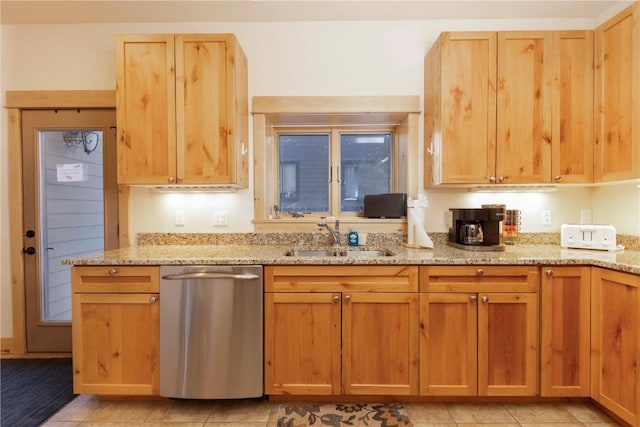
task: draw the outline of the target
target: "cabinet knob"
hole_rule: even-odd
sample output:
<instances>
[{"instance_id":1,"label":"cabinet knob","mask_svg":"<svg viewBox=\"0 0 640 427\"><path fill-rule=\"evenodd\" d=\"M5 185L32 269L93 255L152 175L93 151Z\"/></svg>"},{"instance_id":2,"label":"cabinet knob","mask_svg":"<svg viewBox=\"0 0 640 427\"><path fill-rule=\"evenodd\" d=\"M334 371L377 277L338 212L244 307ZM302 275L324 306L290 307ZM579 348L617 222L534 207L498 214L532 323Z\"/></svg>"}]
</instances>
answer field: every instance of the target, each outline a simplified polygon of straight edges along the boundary
<instances>
[{"instance_id":1,"label":"cabinet knob","mask_svg":"<svg viewBox=\"0 0 640 427\"><path fill-rule=\"evenodd\" d=\"M554 180L557 181L561 181L562 177L559 175L558 175L554 177Z\"/></svg>"},{"instance_id":2,"label":"cabinet knob","mask_svg":"<svg viewBox=\"0 0 640 427\"><path fill-rule=\"evenodd\" d=\"M470 298L469 298L471 302L476 303L477 301L477 295L471 295Z\"/></svg>"},{"instance_id":3,"label":"cabinet knob","mask_svg":"<svg viewBox=\"0 0 640 427\"><path fill-rule=\"evenodd\" d=\"M495 176L491 176L489 179L490 183L494 183L496 182L496 178Z\"/></svg>"},{"instance_id":4,"label":"cabinet knob","mask_svg":"<svg viewBox=\"0 0 640 427\"><path fill-rule=\"evenodd\" d=\"M553 274L554 274L552 269L548 269L547 271L546 269L546 275L549 276L553 276Z\"/></svg>"},{"instance_id":5,"label":"cabinet knob","mask_svg":"<svg viewBox=\"0 0 640 427\"><path fill-rule=\"evenodd\" d=\"M174 177L168 177L168 181L169 183L173 183L174 181Z\"/></svg>"},{"instance_id":6,"label":"cabinet knob","mask_svg":"<svg viewBox=\"0 0 640 427\"><path fill-rule=\"evenodd\" d=\"M182 177L178 176L177 179L177 183L182 183L183 179Z\"/></svg>"},{"instance_id":7,"label":"cabinet knob","mask_svg":"<svg viewBox=\"0 0 640 427\"><path fill-rule=\"evenodd\" d=\"M350 295L346 295L344 298L345 302L350 302L351 300L351 299Z\"/></svg>"},{"instance_id":8,"label":"cabinet knob","mask_svg":"<svg viewBox=\"0 0 640 427\"><path fill-rule=\"evenodd\" d=\"M476 273L478 276L482 276L484 273L483 269L479 268L481 269L477 269L476 272Z\"/></svg>"},{"instance_id":9,"label":"cabinet knob","mask_svg":"<svg viewBox=\"0 0 640 427\"><path fill-rule=\"evenodd\" d=\"M109 275L112 276L116 275L119 272L115 269L110 269L108 272Z\"/></svg>"},{"instance_id":10,"label":"cabinet knob","mask_svg":"<svg viewBox=\"0 0 640 427\"><path fill-rule=\"evenodd\" d=\"M333 297L333 301L334 303L338 303L340 300L340 296L336 295L334 296Z\"/></svg>"},{"instance_id":11,"label":"cabinet knob","mask_svg":"<svg viewBox=\"0 0 640 427\"><path fill-rule=\"evenodd\" d=\"M488 296L484 296L483 295L482 300L484 303L488 303L489 302L489 298Z\"/></svg>"},{"instance_id":12,"label":"cabinet knob","mask_svg":"<svg viewBox=\"0 0 640 427\"><path fill-rule=\"evenodd\" d=\"M154 297L150 297L149 301L150 303L154 303L157 302L157 297L153 296Z\"/></svg>"},{"instance_id":13,"label":"cabinet knob","mask_svg":"<svg viewBox=\"0 0 640 427\"><path fill-rule=\"evenodd\" d=\"M502 183L509 177L504 176L500 176L499 178L499 182Z\"/></svg>"}]
</instances>

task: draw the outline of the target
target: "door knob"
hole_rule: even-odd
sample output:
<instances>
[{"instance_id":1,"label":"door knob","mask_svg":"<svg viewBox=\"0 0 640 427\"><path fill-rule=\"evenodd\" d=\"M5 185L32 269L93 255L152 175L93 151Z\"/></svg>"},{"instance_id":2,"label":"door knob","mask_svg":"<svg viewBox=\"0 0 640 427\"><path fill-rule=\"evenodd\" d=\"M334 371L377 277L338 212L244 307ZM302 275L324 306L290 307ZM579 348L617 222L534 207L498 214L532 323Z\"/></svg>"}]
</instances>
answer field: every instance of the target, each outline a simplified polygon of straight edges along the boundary
<instances>
[{"instance_id":1,"label":"door knob","mask_svg":"<svg viewBox=\"0 0 640 427\"><path fill-rule=\"evenodd\" d=\"M23 248L23 253L30 255L32 255L36 253L36 249L34 247L30 246L30 247Z\"/></svg>"}]
</instances>

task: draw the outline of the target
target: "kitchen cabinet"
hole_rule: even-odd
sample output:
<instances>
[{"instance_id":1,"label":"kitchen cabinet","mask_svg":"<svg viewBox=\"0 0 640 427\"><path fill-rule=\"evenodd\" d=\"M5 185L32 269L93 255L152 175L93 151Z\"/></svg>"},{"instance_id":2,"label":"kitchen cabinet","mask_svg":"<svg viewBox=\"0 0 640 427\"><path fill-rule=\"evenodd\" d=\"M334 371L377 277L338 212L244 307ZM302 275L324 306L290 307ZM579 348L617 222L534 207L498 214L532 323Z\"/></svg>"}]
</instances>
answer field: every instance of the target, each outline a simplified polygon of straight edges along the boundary
<instances>
[{"instance_id":1,"label":"kitchen cabinet","mask_svg":"<svg viewBox=\"0 0 640 427\"><path fill-rule=\"evenodd\" d=\"M591 281L590 266L541 266L541 329L540 333L541 337L540 387L542 396L583 397L590 397L590 327Z\"/></svg>"},{"instance_id":2,"label":"kitchen cabinet","mask_svg":"<svg viewBox=\"0 0 640 427\"><path fill-rule=\"evenodd\" d=\"M593 88L592 49L593 37L591 31L527 32L443 32L425 57L425 187L443 184L504 184L578 182L592 182L592 147L593 138L592 101Z\"/></svg>"},{"instance_id":3,"label":"kitchen cabinet","mask_svg":"<svg viewBox=\"0 0 640 427\"><path fill-rule=\"evenodd\" d=\"M640 426L640 375L638 368L640 361L640 276L602 268L592 267L591 353L592 357L591 386L591 398L632 426Z\"/></svg>"},{"instance_id":4,"label":"kitchen cabinet","mask_svg":"<svg viewBox=\"0 0 640 427\"><path fill-rule=\"evenodd\" d=\"M159 267L121 266L73 266L72 271L72 334L74 393L83 393L105 395L157 395L159 390L159 303Z\"/></svg>"},{"instance_id":5,"label":"kitchen cabinet","mask_svg":"<svg viewBox=\"0 0 640 427\"><path fill-rule=\"evenodd\" d=\"M593 56L593 30L576 30L574 31L552 31L552 64L553 70L551 136L551 181L557 183L593 183L594 127L593 123L594 81Z\"/></svg>"},{"instance_id":6,"label":"kitchen cabinet","mask_svg":"<svg viewBox=\"0 0 640 427\"><path fill-rule=\"evenodd\" d=\"M538 276L537 268L529 266L431 266L420 268L420 394L435 396L512 396L537 394L538 350L538 306L537 302Z\"/></svg>"},{"instance_id":7,"label":"kitchen cabinet","mask_svg":"<svg viewBox=\"0 0 640 427\"><path fill-rule=\"evenodd\" d=\"M328 395L417 395L418 388L418 267L395 266L267 266L265 273L265 394Z\"/></svg>"},{"instance_id":8,"label":"kitchen cabinet","mask_svg":"<svg viewBox=\"0 0 640 427\"><path fill-rule=\"evenodd\" d=\"M594 177L596 182L623 180L640 178L640 4L635 3L595 29L595 132Z\"/></svg>"},{"instance_id":9,"label":"kitchen cabinet","mask_svg":"<svg viewBox=\"0 0 640 427\"><path fill-rule=\"evenodd\" d=\"M117 68L116 100L118 137L117 147L118 159L118 183L133 185L211 184L240 187L248 186L248 114L247 59L233 34L181 34L175 35L118 35L116 48Z\"/></svg>"}]
</instances>

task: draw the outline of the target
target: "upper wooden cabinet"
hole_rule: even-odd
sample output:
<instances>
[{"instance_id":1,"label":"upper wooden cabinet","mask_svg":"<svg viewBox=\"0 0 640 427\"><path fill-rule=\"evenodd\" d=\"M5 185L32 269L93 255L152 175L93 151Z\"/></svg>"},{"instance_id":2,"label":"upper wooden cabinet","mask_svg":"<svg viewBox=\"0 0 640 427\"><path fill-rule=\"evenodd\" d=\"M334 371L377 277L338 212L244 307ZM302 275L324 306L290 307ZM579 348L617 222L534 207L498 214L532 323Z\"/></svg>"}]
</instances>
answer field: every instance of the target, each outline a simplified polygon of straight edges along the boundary
<instances>
[{"instance_id":1,"label":"upper wooden cabinet","mask_svg":"<svg viewBox=\"0 0 640 427\"><path fill-rule=\"evenodd\" d=\"M595 180L599 182L640 178L640 3L636 3L598 27L595 32L595 151L594 170Z\"/></svg>"},{"instance_id":2,"label":"upper wooden cabinet","mask_svg":"<svg viewBox=\"0 0 640 427\"><path fill-rule=\"evenodd\" d=\"M554 32L537 31L533 32L483 32L443 33L425 57L425 186L444 184L505 184L571 182L591 182L592 156L584 153L585 142L590 148L592 139L592 33L588 31Z\"/></svg>"},{"instance_id":3,"label":"upper wooden cabinet","mask_svg":"<svg viewBox=\"0 0 640 427\"><path fill-rule=\"evenodd\" d=\"M118 138L118 183L135 185L200 184L214 184L244 187L248 186L248 114L247 59L233 34L190 34L186 35L118 35L117 40L117 76L116 95Z\"/></svg>"},{"instance_id":4,"label":"upper wooden cabinet","mask_svg":"<svg viewBox=\"0 0 640 427\"><path fill-rule=\"evenodd\" d=\"M542 183L550 181L551 158L551 93L550 89L551 65L551 32L499 32L498 43L496 138L496 162L495 181L489 177L489 182L512 184L525 183Z\"/></svg>"}]
</instances>

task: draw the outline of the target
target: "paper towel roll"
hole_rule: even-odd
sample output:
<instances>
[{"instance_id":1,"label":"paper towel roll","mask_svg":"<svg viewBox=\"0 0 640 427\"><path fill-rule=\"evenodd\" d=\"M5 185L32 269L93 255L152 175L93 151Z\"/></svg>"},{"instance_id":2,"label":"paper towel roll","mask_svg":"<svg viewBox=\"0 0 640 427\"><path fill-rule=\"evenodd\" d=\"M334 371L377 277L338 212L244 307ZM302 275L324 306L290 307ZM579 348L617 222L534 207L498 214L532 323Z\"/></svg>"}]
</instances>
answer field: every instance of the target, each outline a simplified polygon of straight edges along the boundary
<instances>
[{"instance_id":1,"label":"paper towel roll","mask_svg":"<svg viewBox=\"0 0 640 427\"><path fill-rule=\"evenodd\" d=\"M424 228L424 209L420 207L408 207L407 210L408 230L407 237L407 246L411 247L428 248L433 248L433 243Z\"/></svg>"}]
</instances>

